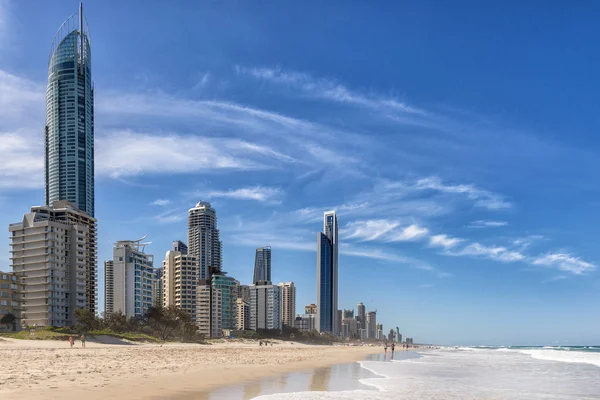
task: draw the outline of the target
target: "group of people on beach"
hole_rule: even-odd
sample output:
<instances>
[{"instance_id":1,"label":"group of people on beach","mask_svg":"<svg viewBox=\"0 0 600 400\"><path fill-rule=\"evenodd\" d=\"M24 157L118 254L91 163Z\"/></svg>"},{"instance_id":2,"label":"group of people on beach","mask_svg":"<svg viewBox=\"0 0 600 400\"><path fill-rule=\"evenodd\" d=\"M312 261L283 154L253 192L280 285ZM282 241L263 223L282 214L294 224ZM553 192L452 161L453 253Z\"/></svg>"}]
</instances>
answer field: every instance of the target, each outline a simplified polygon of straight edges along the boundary
<instances>
[{"instance_id":1,"label":"group of people on beach","mask_svg":"<svg viewBox=\"0 0 600 400\"><path fill-rule=\"evenodd\" d=\"M390 348L391 346L392 359L394 354L395 348L395 344L396 343L392 342ZM387 341L384 345L384 353L387 355L388 344Z\"/></svg>"},{"instance_id":2,"label":"group of people on beach","mask_svg":"<svg viewBox=\"0 0 600 400\"><path fill-rule=\"evenodd\" d=\"M72 336L70 336L69 339L69 344L72 349L75 344L75 338ZM82 348L85 348L85 336L82 334L80 338L82 346Z\"/></svg>"}]
</instances>

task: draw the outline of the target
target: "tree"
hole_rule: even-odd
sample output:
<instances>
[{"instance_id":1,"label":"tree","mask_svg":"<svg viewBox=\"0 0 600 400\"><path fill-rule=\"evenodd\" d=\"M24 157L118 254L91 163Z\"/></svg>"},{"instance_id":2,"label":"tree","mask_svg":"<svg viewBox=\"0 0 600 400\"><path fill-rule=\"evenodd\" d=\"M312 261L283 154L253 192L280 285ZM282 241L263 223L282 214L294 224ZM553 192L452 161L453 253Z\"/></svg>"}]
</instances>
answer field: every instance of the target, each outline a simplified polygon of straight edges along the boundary
<instances>
[{"instance_id":1,"label":"tree","mask_svg":"<svg viewBox=\"0 0 600 400\"><path fill-rule=\"evenodd\" d=\"M9 329L16 330L16 326L17 318L14 314L10 313L8 313L1 318L0 321L1 324L5 324L7 329Z\"/></svg>"},{"instance_id":2,"label":"tree","mask_svg":"<svg viewBox=\"0 0 600 400\"><path fill-rule=\"evenodd\" d=\"M106 313L103 321L105 326L112 331L117 333L121 333L129 331L129 325L127 317L120 311L111 313L107 314Z\"/></svg>"},{"instance_id":3,"label":"tree","mask_svg":"<svg viewBox=\"0 0 600 400\"><path fill-rule=\"evenodd\" d=\"M76 327L78 331L83 332L88 332L96 329L100 329L102 324L96 315L96 314L87 309L83 308L77 308L74 313L77 322Z\"/></svg>"},{"instance_id":4,"label":"tree","mask_svg":"<svg viewBox=\"0 0 600 400\"><path fill-rule=\"evenodd\" d=\"M176 307L170 306L171 307L164 308L150 307L146 313L145 318L153 331L161 340L165 341L170 338L179 324L179 311Z\"/></svg>"}]
</instances>

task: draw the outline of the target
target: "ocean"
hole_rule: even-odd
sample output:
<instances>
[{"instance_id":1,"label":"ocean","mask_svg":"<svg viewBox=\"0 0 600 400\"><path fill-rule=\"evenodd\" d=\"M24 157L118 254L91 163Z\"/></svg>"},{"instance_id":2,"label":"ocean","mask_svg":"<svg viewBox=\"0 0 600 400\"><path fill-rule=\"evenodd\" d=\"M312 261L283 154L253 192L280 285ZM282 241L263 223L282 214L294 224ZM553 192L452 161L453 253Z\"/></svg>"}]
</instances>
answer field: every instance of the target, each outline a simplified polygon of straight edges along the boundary
<instances>
[{"instance_id":1,"label":"ocean","mask_svg":"<svg viewBox=\"0 0 600 400\"><path fill-rule=\"evenodd\" d=\"M263 400L314 399L434 399L438 400L455 399L468 400L533 399L581 400L588 399L600 399L600 346L546 347L518 347L464 347L414 352L397 350L395 360L383 359L383 355L349 366L337 366L333 371L314 371L305 383L299 379L299 375L286 377L286 385L276 388L264 381L262 390L259 386L252 395L241 398ZM315 380L320 383L314 387Z\"/></svg>"}]
</instances>

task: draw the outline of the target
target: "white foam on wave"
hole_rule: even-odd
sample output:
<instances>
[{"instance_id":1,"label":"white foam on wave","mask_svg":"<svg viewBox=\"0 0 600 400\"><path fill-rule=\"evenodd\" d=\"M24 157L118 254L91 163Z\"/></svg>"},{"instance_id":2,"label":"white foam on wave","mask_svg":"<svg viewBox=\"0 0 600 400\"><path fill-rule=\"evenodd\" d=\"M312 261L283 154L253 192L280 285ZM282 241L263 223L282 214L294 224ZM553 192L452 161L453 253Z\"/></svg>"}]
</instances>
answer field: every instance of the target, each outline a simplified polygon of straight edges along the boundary
<instances>
[{"instance_id":1,"label":"white foam on wave","mask_svg":"<svg viewBox=\"0 0 600 400\"><path fill-rule=\"evenodd\" d=\"M418 359L396 360L392 362L370 361L360 362L361 367L373 373L375 377L360 379L361 384L374 388L373 390L362 389L333 392L308 392L282 393L257 397L258 400L311 400L315 399L334 400L362 399L369 400L413 400L417 399L460 400L498 399L507 400L570 400L597 399L600 392L600 376L594 367L587 365L566 364L559 361L574 362L585 362L600 366L596 361L597 353L581 353L552 350L501 349L503 350L481 349L477 351L442 350ZM545 362L532 359L527 362L529 356L554 362Z\"/></svg>"},{"instance_id":2,"label":"white foam on wave","mask_svg":"<svg viewBox=\"0 0 600 400\"><path fill-rule=\"evenodd\" d=\"M520 353L530 355L532 358L541 360L562 362L569 363L582 363L594 365L600 367L600 353L569 351L560 351L545 349L541 349L539 350L519 350Z\"/></svg>"}]
</instances>

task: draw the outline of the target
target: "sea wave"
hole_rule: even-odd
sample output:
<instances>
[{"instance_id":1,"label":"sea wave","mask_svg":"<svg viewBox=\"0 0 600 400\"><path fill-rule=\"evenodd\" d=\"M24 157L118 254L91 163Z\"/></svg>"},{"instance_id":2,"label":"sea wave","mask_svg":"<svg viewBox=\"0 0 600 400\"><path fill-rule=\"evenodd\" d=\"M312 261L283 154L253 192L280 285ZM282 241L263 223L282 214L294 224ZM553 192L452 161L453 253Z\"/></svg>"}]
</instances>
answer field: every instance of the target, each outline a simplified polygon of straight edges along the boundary
<instances>
[{"instance_id":1,"label":"sea wave","mask_svg":"<svg viewBox=\"0 0 600 400\"><path fill-rule=\"evenodd\" d=\"M532 358L542 360L572 363L582 363L594 365L600 367L600 353L594 352L572 351L557 351L553 349L540 349L538 350L535 349L531 350L518 350L519 353L530 355Z\"/></svg>"}]
</instances>

